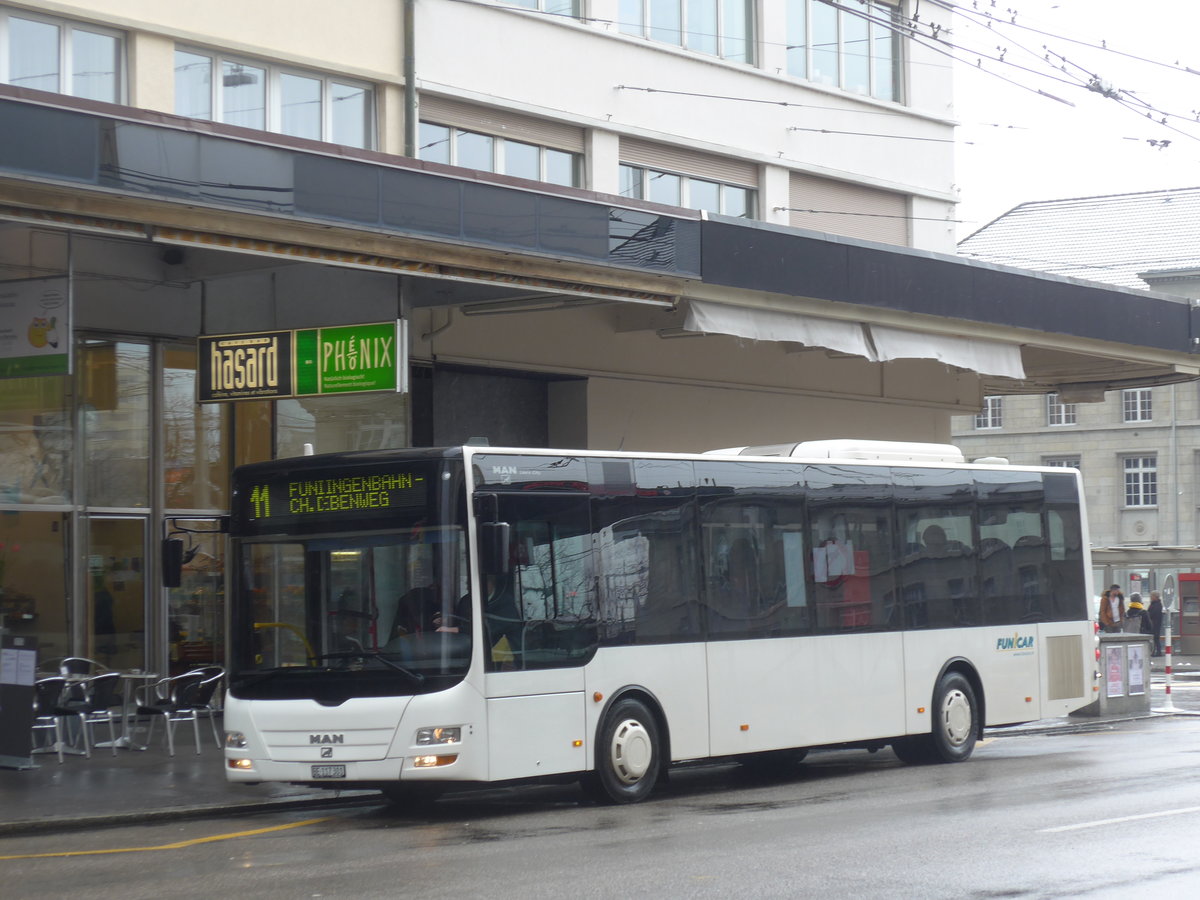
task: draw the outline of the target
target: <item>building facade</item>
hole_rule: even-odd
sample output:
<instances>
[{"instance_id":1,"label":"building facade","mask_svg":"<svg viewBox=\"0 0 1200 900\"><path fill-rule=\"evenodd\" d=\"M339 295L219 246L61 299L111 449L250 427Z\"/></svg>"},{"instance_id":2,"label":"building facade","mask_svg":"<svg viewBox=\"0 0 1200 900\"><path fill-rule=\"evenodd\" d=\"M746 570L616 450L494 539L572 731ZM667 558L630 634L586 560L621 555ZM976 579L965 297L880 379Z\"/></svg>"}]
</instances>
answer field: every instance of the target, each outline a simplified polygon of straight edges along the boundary
<instances>
[{"instance_id":1,"label":"building facade","mask_svg":"<svg viewBox=\"0 0 1200 900\"><path fill-rule=\"evenodd\" d=\"M1161 297L1059 282L953 259L950 79L927 33L942 11L883 2L704 2L357 0L353 13L313 0L250 3L51 2L0 2L0 606L7 628L39 639L44 658L80 653L114 666L167 670L223 658L226 578L219 525L233 465L306 452L450 444L482 436L493 444L679 451L828 437L948 440L951 419L997 391L1036 392L1091 383L1090 361L1103 354L1111 383L1170 384L1196 378L1188 308ZM404 391L213 395L213 337L249 342L394 322ZM169 535L186 540L184 583L163 587L158 546ZM899 140L922 141L923 153L897 152ZM1115 312L1105 319L1078 314L1099 304Z\"/></svg>"},{"instance_id":2,"label":"building facade","mask_svg":"<svg viewBox=\"0 0 1200 900\"><path fill-rule=\"evenodd\" d=\"M1161 587L1166 573L1200 571L1200 555L1171 548L1200 548L1200 392L1194 384L1150 385L1106 391L1102 382L1088 390L1020 396L987 395L978 414L953 418L953 439L969 456L998 455L1020 464L1071 465L1084 472L1093 548L1107 548L1109 576L1137 591ZM961 242L960 251L967 258L1178 296L1193 307L1200 294L1200 190L1191 188L1025 203Z\"/></svg>"}]
</instances>

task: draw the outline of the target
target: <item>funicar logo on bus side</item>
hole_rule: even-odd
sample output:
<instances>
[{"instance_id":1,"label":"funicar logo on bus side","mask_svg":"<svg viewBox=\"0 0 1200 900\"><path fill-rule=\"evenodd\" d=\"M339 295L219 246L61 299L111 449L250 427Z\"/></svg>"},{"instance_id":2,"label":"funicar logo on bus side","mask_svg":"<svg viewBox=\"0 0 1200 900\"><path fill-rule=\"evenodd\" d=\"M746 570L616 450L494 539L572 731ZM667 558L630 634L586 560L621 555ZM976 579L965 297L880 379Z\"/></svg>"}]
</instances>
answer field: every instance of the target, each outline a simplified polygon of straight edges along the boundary
<instances>
[{"instance_id":1,"label":"funicar logo on bus side","mask_svg":"<svg viewBox=\"0 0 1200 900\"><path fill-rule=\"evenodd\" d=\"M996 651L1031 651L1034 646L1035 638L1033 635L1022 635L1018 633L1008 637L1002 637L997 639L996 646Z\"/></svg>"}]
</instances>

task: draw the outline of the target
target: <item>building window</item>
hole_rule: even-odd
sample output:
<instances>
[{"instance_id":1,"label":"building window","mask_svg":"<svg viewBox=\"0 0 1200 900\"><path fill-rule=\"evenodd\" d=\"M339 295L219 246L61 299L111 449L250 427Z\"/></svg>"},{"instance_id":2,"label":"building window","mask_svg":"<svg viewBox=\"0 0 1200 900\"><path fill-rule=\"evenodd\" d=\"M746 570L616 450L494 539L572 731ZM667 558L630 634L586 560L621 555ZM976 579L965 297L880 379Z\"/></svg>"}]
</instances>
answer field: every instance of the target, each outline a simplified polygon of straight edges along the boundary
<instances>
[{"instance_id":1,"label":"building window","mask_svg":"<svg viewBox=\"0 0 1200 900\"><path fill-rule=\"evenodd\" d=\"M310 71L294 70L198 51L177 49L175 55L175 112L182 116L216 121L353 147L368 148L374 146L374 89L369 85L336 78Z\"/></svg>"},{"instance_id":2,"label":"building window","mask_svg":"<svg viewBox=\"0 0 1200 900\"><path fill-rule=\"evenodd\" d=\"M900 58L900 8L896 5L875 0L848 0L835 4L820 0L787 0L787 42L788 74L882 100L897 101L901 99L898 67Z\"/></svg>"},{"instance_id":3,"label":"building window","mask_svg":"<svg viewBox=\"0 0 1200 900\"><path fill-rule=\"evenodd\" d=\"M979 413L975 416L974 425L976 429L997 429L1003 427L1003 396L989 396L984 398L984 405Z\"/></svg>"},{"instance_id":4,"label":"building window","mask_svg":"<svg viewBox=\"0 0 1200 900\"><path fill-rule=\"evenodd\" d=\"M619 0L619 27L622 32L732 61L753 64L753 0Z\"/></svg>"},{"instance_id":5,"label":"building window","mask_svg":"<svg viewBox=\"0 0 1200 900\"><path fill-rule=\"evenodd\" d=\"M753 218L755 214L755 190L748 188L621 163L620 168L620 192L622 196L737 217Z\"/></svg>"},{"instance_id":6,"label":"building window","mask_svg":"<svg viewBox=\"0 0 1200 900\"><path fill-rule=\"evenodd\" d=\"M15 86L116 103L122 102L124 41L121 33L100 27L0 8L0 82Z\"/></svg>"},{"instance_id":7,"label":"building window","mask_svg":"<svg viewBox=\"0 0 1200 900\"><path fill-rule=\"evenodd\" d=\"M421 159L565 186L579 186L582 166L581 154L428 122L420 122L418 155Z\"/></svg>"},{"instance_id":8,"label":"building window","mask_svg":"<svg viewBox=\"0 0 1200 900\"><path fill-rule=\"evenodd\" d=\"M1152 389L1132 389L1122 391L1123 422L1133 422L1152 421Z\"/></svg>"},{"instance_id":9,"label":"building window","mask_svg":"<svg viewBox=\"0 0 1200 900\"><path fill-rule=\"evenodd\" d=\"M1058 467L1079 469L1081 465L1081 458L1078 456L1068 456L1064 457L1044 458L1043 465L1050 467Z\"/></svg>"},{"instance_id":10,"label":"building window","mask_svg":"<svg viewBox=\"0 0 1200 900\"><path fill-rule=\"evenodd\" d=\"M500 5L505 5L543 12L548 14L578 17L579 13L579 0L495 0Z\"/></svg>"},{"instance_id":11,"label":"building window","mask_svg":"<svg viewBox=\"0 0 1200 900\"><path fill-rule=\"evenodd\" d=\"M1059 401L1059 395L1055 393L1046 394L1047 424L1051 426L1073 425L1077 423L1077 405L1073 403L1063 403Z\"/></svg>"},{"instance_id":12,"label":"building window","mask_svg":"<svg viewBox=\"0 0 1200 900\"><path fill-rule=\"evenodd\" d=\"M1130 507L1157 506L1157 481L1156 456L1145 456L1127 457L1123 459L1125 487L1125 506Z\"/></svg>"}]
</instances>

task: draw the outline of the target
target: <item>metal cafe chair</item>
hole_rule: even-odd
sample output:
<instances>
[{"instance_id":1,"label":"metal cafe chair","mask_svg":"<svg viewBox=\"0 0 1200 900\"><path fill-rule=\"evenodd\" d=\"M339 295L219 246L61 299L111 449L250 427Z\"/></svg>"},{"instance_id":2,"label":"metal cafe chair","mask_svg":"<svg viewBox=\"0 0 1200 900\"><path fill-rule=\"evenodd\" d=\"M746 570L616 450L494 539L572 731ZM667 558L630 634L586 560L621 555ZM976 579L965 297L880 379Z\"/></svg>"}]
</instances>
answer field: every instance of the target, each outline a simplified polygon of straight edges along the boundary
<instances>
[{"instance_id":1,"label":"metal cafe chair","mask_svg":"<svg viewBox=\"0 0 1200 900\"><path fill-rule=\"evenodd\" d=\"M136 713L139 718L146 716L151 718L145 745L140 749L145 749L149 746L154 730L154 724L159 718L163 719L169 755L174 757L174 726L179 722L192 721L197 755L201 752L198 722L199 717L194 704L203 678L202 673L190 672L138 688L138 700Z\"/></svg>"},{"instance_id":2,"label":"metal cafe chair","mask_svg":"<svg viewBox=\"0 0 1200 900\"><path fill-rule=\"evenodd\" d=\"M196 715L208 718L218 750L223 746L216 724L216 718L220 713L219 692L225 673L224 669L219 666L209 666L195 670L192 674L200 674L202 678L193 699L193 709Z\"/></svg>"},{"instance_id":3,"label":"metal cafe chair","mask_svg":"<svg viewBox=\"0 0 1200 900\"><path fill-rule=\"evenodd\" d=\"M60 704L59 713L62 718L74 717L78 719L84 755L90 758L91 747L96 746L94 729L97 724L108 723L110 741L108 745L115 757L117 744L114 723L121 716L113 709L122 705L122 697L118 692L122 676L117 672L106 672L67 686L64 701Z\"/></svg>"},{"instance_id":4,"label":"metal cafe chair","mask_svg":"<svg viewBox=\"0 0 1200 900\"><path fill-rule=\"evenodd\" d=\"M59 675L69 678L75 676L89 677L93 675L109 671L105 665L97 661L82 657L67 657L58 662Z\"/></svg>"},{"instance_id":5,"label":"metal cafe chair","mask_svg":"<svg viewBox=\"0 0 1200 900\"><path fill-rule=\"evenodd\" d=\"M34 715L32 727L34 740L33 753L57 752L59 764L63 763L63 743L62 720L57 710L66 682L62 676L53 676L35 681L33 709ZM39 732L52 731L54 739L51 745L39 746L36 739Z\"/></svg>"}]
</instances>

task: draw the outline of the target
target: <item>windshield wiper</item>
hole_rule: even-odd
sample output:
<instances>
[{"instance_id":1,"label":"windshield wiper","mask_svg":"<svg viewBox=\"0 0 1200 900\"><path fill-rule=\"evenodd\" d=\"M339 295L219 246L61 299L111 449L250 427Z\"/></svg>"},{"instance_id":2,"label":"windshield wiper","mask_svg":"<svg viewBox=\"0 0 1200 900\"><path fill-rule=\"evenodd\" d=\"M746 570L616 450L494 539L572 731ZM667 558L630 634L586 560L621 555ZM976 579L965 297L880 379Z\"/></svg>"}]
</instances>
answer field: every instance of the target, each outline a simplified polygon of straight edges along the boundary
<instances>
[{"instance_id":1,"label":"windshield wiper","mask_svg":"<svg viewBox=\"0 0 1200 900\"><path fill-rule=\"evenodd\" d=\"M375 659L410 678L419 685L425 681L424 675L398 663L388 657L380 650L368 650L364 649L359 650L339 651L319 655L311 658L317 662L334 659Z\"/></svg>"}]
</instances>

